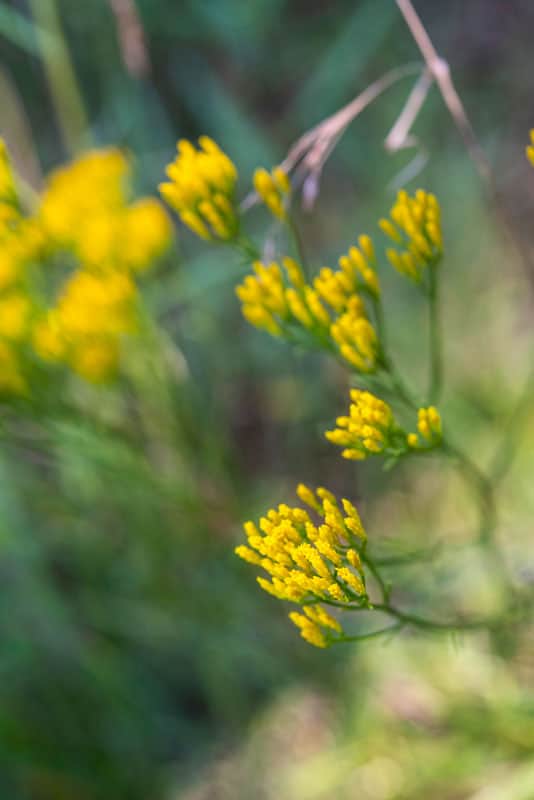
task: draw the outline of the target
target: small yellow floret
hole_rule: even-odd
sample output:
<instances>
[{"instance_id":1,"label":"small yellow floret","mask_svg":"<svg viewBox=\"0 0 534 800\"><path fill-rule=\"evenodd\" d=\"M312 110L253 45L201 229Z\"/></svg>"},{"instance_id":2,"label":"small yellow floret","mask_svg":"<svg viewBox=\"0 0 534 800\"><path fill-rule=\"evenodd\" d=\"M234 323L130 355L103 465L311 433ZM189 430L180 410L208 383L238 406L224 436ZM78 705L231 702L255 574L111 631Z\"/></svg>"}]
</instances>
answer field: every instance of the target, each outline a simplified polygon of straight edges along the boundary
<instances>
[{"instance_id":1,"label":"small yellow floret","mask_svg":"<svg viewBox=\"0 0 534 800\"><path fill-rule=\"evenodd\" d=\"M402 274L418 282L422 277L423 270L436 264L442 255L443 245L440 220L440 206L435 196L420 189L411 197L404 189L398 192L397 199L390 212L390 219L381 219L378 224L382 230L401 250L391 248L385 253L393 267Z\"/></svg>"}]
</instances>

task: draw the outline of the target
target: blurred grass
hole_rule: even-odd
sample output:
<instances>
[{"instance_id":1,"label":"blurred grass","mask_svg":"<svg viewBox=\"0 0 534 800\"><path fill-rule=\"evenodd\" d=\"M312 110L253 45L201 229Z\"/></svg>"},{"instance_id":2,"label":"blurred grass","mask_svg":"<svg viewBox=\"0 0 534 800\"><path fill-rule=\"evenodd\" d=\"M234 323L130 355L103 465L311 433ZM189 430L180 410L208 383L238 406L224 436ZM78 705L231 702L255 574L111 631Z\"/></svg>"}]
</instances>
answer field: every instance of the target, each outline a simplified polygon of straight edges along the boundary
<instances>
[{"instance_id":1,"label":"blurred grass","mask_svg":"<svg viewBox=\"0 0 534 800\"><path fill-rule=\"evenodd\" d=\"M171 390L146 379L140 391L144 406L134 411L113 393L82 402L88 410L82 422L52 415L27 428L7 420L0 464L0 566L4 596L0 609L0 796L15 800L93 800L151 798L353 798L520 800L533 796L532 659L529 630L506 657L493 655L483 637L467 641L401 639L393 643L317 653L297 639L278 604L259 594L251 575L231 554L242 520L289 496L297 480L326 483L359 499L367 524L385 549L427 545L431 536L443 539L444 559L409 578L403 601L415 604L437 590L445 605L464 586L463 604L476 608L492 602L491 587L452 546L464 543L470 526L466 498L437 465L421 476L409 471L391 475L344 466L319 435L345 405L346 377L326 360L295 354L242 322L232 288L245 268L222 248L207 251L181 230L180 263L169 264L147 291L147 301L177 345L168 351L176 379ZM39 181L32 160L46 170L67 158L64 129L72 113L67 96L49 91L40 48L67 48L89 122L78 142L119 143L136 156L139 189L154 191L178 137L210 133L239 164L244 189L254 166L277 162L294 139L389 68L419 58L391 2L203 1L138 0L151 71L142 79L131 74L122 59L114 16L107 0L56 2L64 40L42 23L38 35L26 2L0 2L0 65L28 119L29 136L22 141L11 98L0 116L0 127L27 182ZM444 408L454 435L480 459L494 448L494 429L512 408L517 388L528 362L529 299L516 262L483 201L479 183L435 92L416 125L431 158L417 182L436 192L442 201L448 255L444 271L449 389ZM439 48L449 60L480 135L497 165L501 191L514 209L518 231L529 237L534 195L525 176L523 149L529 123L531 3L453 2L419 4ZM388 186L410 155L385 156L381 143L402 105L408 85L394 88L351 127L325 170L318 208L300 220L313 264L331 263L364 230L371 231L392 196ZM503 534L512 560L531 573L532 424L501 495ZM394 348L413 377L424 381L423 311L411 290L389 271L383 275ZM266 218L255 212L249 224L259 232Z\"/></svg>"}]
</instances>

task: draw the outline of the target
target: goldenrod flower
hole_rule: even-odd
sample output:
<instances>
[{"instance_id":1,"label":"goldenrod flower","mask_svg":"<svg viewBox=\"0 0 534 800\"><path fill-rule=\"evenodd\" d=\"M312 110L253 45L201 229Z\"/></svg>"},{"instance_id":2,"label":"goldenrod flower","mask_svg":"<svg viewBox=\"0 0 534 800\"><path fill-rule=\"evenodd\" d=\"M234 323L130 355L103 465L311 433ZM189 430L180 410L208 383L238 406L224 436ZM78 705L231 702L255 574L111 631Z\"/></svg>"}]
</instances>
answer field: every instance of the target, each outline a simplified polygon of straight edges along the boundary
<instances>
[{"instance_id":1,"label":"goldenrod flower","mask_svg":"<svg viewBox=\"0 0 534 800\"><path fill-rule=\"evenodd\" d=\"M51 240L62 246L69 246L76 243L86 223L96 217L100 219L108 215L114 215L125 207L127 202L127 192L126 181L129 171L128 161L118 149L109 149L90 151L74 161L52 172L48 178L41 199L39 211L39 220L44 230Z\"/></svg>"},{"instance_id":2,"label":"goldenrod flower","mask_svg":"<svg viewBox=\"0 0 534 800\"><path fill-rule=\"evenodd\" d=\"M376 333L365 312L363 302L358 295L353 295L348 302L346 311L335 320L330 329L331 335L342 357L360 372L370 373L376 370L379 356L379 345Z\"/></svg>"},{"instance_id":3,"label":"goldenrod flower","mask_svg":"<svg viewBox=\"0 0 534 800\"><path fill-rule=\"evenodd\" d=\"M50 311L37 321L33 331L32 344L37 354L45 361L66 363L77 373L87 380L98 383L112 378L118 370L121 336L135 332L138 290L131 278L122 272L95 273L79 270L67 282L54 310Z\"/></svg>"},{"instance_id":4,"label":"goldenrod flower","mask_svg":"<svg viewBox=\"0 0 534 800\"><path fill-rule=\"evenodd\" d=\"M314 491L301 484L297 488L297 496L316 514L317 520L313 519L308 510L281 504L261 518L257 525L250 521L243 525L249 544L237 547L235 553L244 560L263 568L270 578L258 577L259 586L275 597L304 605L304 615L293 613L290 618L300 628L302 637L316 646L325 646L334 640L329 632L342 633L341 625L320 604L362 605L367 598L362 566L358 550L367 538L356 508L346 499L339 502L332 493L321 487Z\"/></svg>"},{"instance_id":5,"label":"goldenrod flower","mask_svg":"<svg viewBox=\"0 0 534 800\"><path fill-rule=\"evenodd\" d=\"M405 190L398 191L397 199L390 212L390 219L380 219L379 225L385 234L394 242L397 247L388 249L387 256L393 267L402 274L418 282L420 281L425 268L435 265L441 256L443 247L440 218L440 206L435 196L420 189L411 198Z\"/></svg>"},{"instance_id":6,"label":"goldenrod flower","mask_svg":"<svg viewBox=\"0 0 534 800\"><path fill-rule=\"evenodd\" d=\"M532 166L534 166L534 129L529 131L530 139L530 144L526 148L526 155Z\"/></svg>"},{"instance_id":7,"label":"goldenrod flower","mask_svg":"<svg viewBox=\"0 0 534 800\"><path fill-rule=\"evenodd\" d=\"M359 247L354 246L350 248L347 254L340 257L339 264L343 274L351 286L353 291L364 288L371 292L377 298L380 294L380 287L378 278L376 272L376 258L373 244L371 238L366 235L361 235L358 240Z\"/></svg>"},{"instance_id":8,"label":"goldenrod flower","mask_svg":"<svg viewBox=\"0 0 534 800\"><path fill-rule=\"evenodd\" d=\"M288 177L285 171L279 166L276 166L270 174L265 168L258 168L255 172L253 178L253 184L255 189L259 196L274 216L283 221L287 218L285 203L291 192L291 185Z\"/></svg>"},{"instance_id":9,"label":"goldenrod flower","mask_svg":"<svg viewBox=\"0 0 534 800\"><path fill-rule=\"evenodd\" d=\"M28 327L29 319L31 312L31 303L27 295L19 291L0 296L0 336L9 340L18 341L24 338Z\"/></svg>"},{"instance_id":10,"label":"goldenrod flower","mask_svg":"<svg viewBox=\"0 0 534 800\"><path fill-rule=\"evenodd\" d=\"M237 170L232 162L213 140L205 135L198 139L199 147L198 151L188 140L180 140L177 146L178 154L174 162L169 165L166 171L170 181L160 184L159 189L163 197L170 206L177 211L183 223L203 239L213 239L230 240L236 236L238 228L238 220L234 197L237 178Z\"/></svg>"},{"instance_id":11,"label":"goldenrod flower","mask_svg":"<svg viewBox=\"0 0 534 800\"><path fill-rule=\"evenodd\" d=\"M243 283L236 288L236 293L242 304L243 315L254 326L263 329L275 336L286 335L290 337L292 328L301 327L323 341L328 338L331 318L321 301L317 291L306 284L300 265L293 259L287 257L282 260L283 268L276 261L266 265L261 262L255 262L253 266L255 274L245 277Z\"/></svg>"},{"instance_id":12,"label":"goldenrod flower","mask_svg":"<svg viewBox=\"0 0 534 800\"><path fill-rule=\"evenodd\" d=\"M410 432L407 436L407 443L410 448L415 449L428 449L436 447L441 443L442 435L442 428L441 417L438 410L433 405L426 408L420 408L418 411L418 418L417 427L419 434Z\"/></svg>"},{"instance_id":13,"label":"goldenrod flower","mask_svg":"<svg viewBox=\"0 0 534 800\"><path fill-rule=\"evenodd\" d=\"M326 432L325 437L334 444L343 447L342 457L353 460L363 460L369 456L382 453L387 450L398 449L399 441L399 434L402 444L404 440L404 435L395 422L392 411L389 405L369 392L353 389L350 393L351 402L348 416L338 417L336 421L336 429Z\"/></svg>"}]
</instances>

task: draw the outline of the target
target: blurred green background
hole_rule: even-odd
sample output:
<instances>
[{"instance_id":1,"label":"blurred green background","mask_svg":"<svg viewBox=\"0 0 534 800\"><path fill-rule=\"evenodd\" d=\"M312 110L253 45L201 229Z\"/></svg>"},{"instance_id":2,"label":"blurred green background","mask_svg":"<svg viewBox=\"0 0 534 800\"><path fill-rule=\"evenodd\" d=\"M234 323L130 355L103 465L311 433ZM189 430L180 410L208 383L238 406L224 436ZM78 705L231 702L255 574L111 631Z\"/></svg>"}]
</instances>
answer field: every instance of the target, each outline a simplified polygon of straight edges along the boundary
<instances>
[{"instance_id":1,"label":"blurred green background","mask_svg":"<svg viewBox=\"0 0 534 800\"><path fill-rule=\"evenodd\" d=\"M325 358L296 353L245 324L232 289L246 268L224 248L208 248L180 229L177 257L147 285L147 303L168 334L174 380L170 391L148 376L140 388L142 413L117 425L118 400L112 390L99 397L99 418L52 417L23 424L4 418L0 466L0 797L9 800L272 800L423 800L527 800L534 797L534 653L531 628L496 651L485 635L429 638L408 634L395 641L316 651L297 638L281 605L257 590L252 571L232 555L242 521L291 496L296 482L323 483L357 500L368 530L385 554L440 542L437 559L391 574L407 607L434 601L437 614L455 603L465 610L491 607L492 589L466 544L473 513L451 474L438 463L384 475L379 467L344 464L320 434L346 406L347 375ZM45 172L89 146L118 144L134 154L138 190L153 194L179 138L212 135L237 163L243 196L255 166L278 163L297 136L339 108L388 69L421 60L393 0L8 0L0 0L0 126L22 179L37 189ZM435 88L414 127L429 161L413 183L435 192L442 203L446 246L444 276L447 389L443 410L452 435L482 465L490 458L531 364L533 272L523 266L488 205L482 186ZM534 5L528 0L420 0L417 5L440 53L449 61L459 90L495 171L498 192L510 211L515 234L530 254L534 177L523 155L532 117ZM327 164L315 210L297 214L307 254L316 267L334 262L362 232L376 233L376 221L392 203L394 179L415 153L386 154L382 144L412 86L406 78L356 119ZM532 539L534 416L522 428L517 457L500 491L501 535L512 568L526 581L534 574ZM384 267L386 302L394 349L414 380L425 376L424 308L413 290ZM259 243L270 223L258 208L249 214L249 227Z\"/></svg>"}]
</instances>

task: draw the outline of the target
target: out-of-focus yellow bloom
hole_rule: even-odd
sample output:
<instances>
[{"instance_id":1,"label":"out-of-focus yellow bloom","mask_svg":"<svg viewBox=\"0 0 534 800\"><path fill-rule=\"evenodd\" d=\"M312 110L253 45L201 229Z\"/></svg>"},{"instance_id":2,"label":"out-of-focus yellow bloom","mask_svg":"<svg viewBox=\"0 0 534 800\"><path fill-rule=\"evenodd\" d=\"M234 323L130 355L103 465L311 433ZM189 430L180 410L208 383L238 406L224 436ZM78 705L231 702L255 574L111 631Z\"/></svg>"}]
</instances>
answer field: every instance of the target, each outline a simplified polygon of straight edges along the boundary
<instances>
[{"instance_id":1,"label":"out-of-focus yellow bloom","mask_svg":"<svg viewBox=\"0 0 534 800\"><path fill-rule=\"evenodd\" d=\"M291 192L291 185L287 174L279 165L270 172L263 168L258 168L255 172L253 178L253 184L256 191L261 199L274 216L283 221L287 218L285 203Z\"/></svg>"},{"instance_id":2,"label":"out-of-focus yellow bloom","mask_svg":"<svg viewBox=\"0 0 534 800\"><path fill-rule=\"evenodd\" d=\"M108 381L117 371L119 360L119 347L117 338L109 337L82 341L73 347L70 356L70 364L73 370L86 380L93 383L100 383Z\"/></svg>"},{"instance_id":3,"label":"out-of-focus yellow bloom","mask_svg":"<svg viewBox=\"0 0 534 800\"><path fill-rule=\"evenodd\" d=\"M41 200L39 215L40 222L50 239L62 245L69 245L76 242L81 229L88 220L108 214L114 214L125 206L127 201L126 181L129 169L127 160L122 152L116 149L106 149L91 151L74 161L52 172L47 181Z\"/></svg>"},{"instance_id":4,"label":"out-of-focus yellow bloom","mask_svg":"<svg viewBox=\"0 0 534 800\"><path fill-rule=\"evenodd\" d=\"M14 292L9 294L0 296L0 336L9 340L19 341L24 338L27 331L31 312L31 304L29 298L21 292Z\"/></svg>"},{"instance_id":5,"label":"out-of-focus yellow bloom","mask_svg":"<svg viewBox=\"0 0 534 800\"><path fill-rule=\"evenodd\" d=\"M422 279L424 269L437 263L442 254L443 247L439 204L435 196L420 189L411 198L405 190L398 191L397 199L390 212L390 219L380 219L379 225L385 234L394 242L397 247L388 249L387 256L393 267L402 274L418 282Z\"/></svg>"},{"instance_id":6,"label":"out-of-focus yellow bloom","mask_svg":"<svg viewBox=\"0 0 534 800\"><path fill-rule=\"evenodd\" d=\"M34 328L32 340L35 351L45 361L66 363L77 373L85 379L96 383L111 379L118 370L121 336L135 332L136 326L137 289L131 278L122 272L106 273L92 273L81 270L74 274L66 284L55 308L38 321Z\"/></svg>"},{"instance_id":7,"label":"out-of-focus yellow bloom","mask_svg":"<svg viewBox=\"0 0 534 800\"><path fill-rule=\"evenodd\" d=\"M305 639L316 646L323 647L335 640L330 632L343 633L340 624L319 603L359 605L366 601L365 579L358 550L367 538L357 511L349 501L344 498L340 503L332 493L321 487L314 491L301 484L297 488L297 495L318 518L314 521L308 510L281 504L261 518L257 525L249 520L244 526L248 544L237 547L235 551L240 558L264 569L270 578L258 577L259 586L275 597L304 605L304 615L295 613L290 616Z\"/></svg>"},{"instance_id":8,"label":"out-of-focus yellow bloom","mask_svg":"<svg viewBox=\"0 0 534 800\"><path fill-rule=\"evenodd\" d=\"M142 198L128 207L125 214L123 233L123 240L121 244L121 257L130 269L136 272L142 272L166 251L172 240L172 226L168 215L160 203L155 198Z\"/></svg>"},{"instance_id":9,"label":"out-of-focus yellow bloom","mask_svg":"<svg viewBox=\"0 0 534 800\"><path fill-rule=\"evenodd\" d=\"M382 453L391 443L398 430L390 406L369 392L353 389L350 393L351 402L348 416L338 417L336 421L336 429L326 432L325 437L334 444L344 448L342 455L345 459L362 460L369 456Z\"/></svg>"},{"instance_id":10,"label":"out-of-focus yellow bloom","mask_svg":"<svg viewBox=\"0 0 534 800\"><path fill-rule=\"evenodd\" d=\"M380 286L376 271L376 258L373 244L371 238L366 235L361 235L358 240L359 247L354 246L350 248L347 254L340 257L339 261L339 265L344 275L354 291L363 287L369 291L377 298L380 294Z\"/></svg>"},{"instance_id":11,"label":"out-of-focus yellow bloom","mask_svg":"<svg viewBox=\"0 0 534 800\"><path fill-rule=\"evenodd\" d=\"M38 320L33 329L32 340L33 347L38 356L45 361L50 362L59 362L64 358L67 347L56 311L49 311L42 319Z\"/></svg>"},{"instance_id":12,"label":"out-of-focus yellow bloom","mask_svg":"<svg viewBox=\"0 0 534 800\"><path fill-rule=\"evenodd\" d=\"M530 139L530 144L526 148L526 155L530 163L534 166L534 129L529 131Z\"/></svg>"},{"instance_id":13,"label":"out-of-focus yellow bloom","mask_svg":"<svg viewBox=\"0 0 534 800\"><path fill-rule=\"evenodd\" d=\"M171 181L160 184L159 189L162 196L171 207L176 210L184 224L203 239L232 240L238 233L238 220L234 197L237 178L237 170L232 162L213 140L204 135L198 139L199 147L198 151L188 140L180 140L177 145L178 153L176 160L167 167L166 173Z\"/></svg>"},{"instance_id":14,"label":"out-of-focus yellow bloom","mask_svg":"<svg viewBox=\"0 0 534 800\"><path fill-rule=\"evenodd\" d=\"M417 449L434 447L440 444L442 437L442 425L440 413L433 405L426 408L420 408L418 411L418 418L417 427L419 434L410 432L407 436L407 443L410 448Z\"/></svg>"},{"instance_id":15,"label":"out-of-focus yellow bloom","mask_svg":"<svg viewBox=\"0 0 534 800\"><path fill-rule=\"evenodd\" d=\"M350 299L346 311L331 325L331 335L342 357L360 372L370 373L376 370L378 361L379 347L376 332L366 315L363 302L358 295L353 295Z\"/></svg>"},{"instance_id":16,"label":"out-of-focus yellow bloom","mask_svg":"<svg viewBox=\"0 0 534 800\"><path fill-rule=\"evenodd\" d=\"M152 263L169 246L172 236L172 228L166 212L155 198L144 198L132 204L128 203L129 163L120 151L111 149L91 152L54 172L48 180L42 197L38 218L42 228L55 246L73 250L84 266L101 270L122 269L140 271Z\"/></svg>"}]
</instances>

